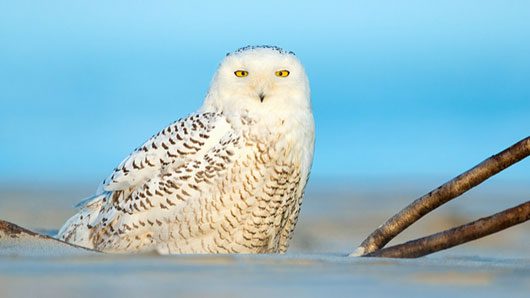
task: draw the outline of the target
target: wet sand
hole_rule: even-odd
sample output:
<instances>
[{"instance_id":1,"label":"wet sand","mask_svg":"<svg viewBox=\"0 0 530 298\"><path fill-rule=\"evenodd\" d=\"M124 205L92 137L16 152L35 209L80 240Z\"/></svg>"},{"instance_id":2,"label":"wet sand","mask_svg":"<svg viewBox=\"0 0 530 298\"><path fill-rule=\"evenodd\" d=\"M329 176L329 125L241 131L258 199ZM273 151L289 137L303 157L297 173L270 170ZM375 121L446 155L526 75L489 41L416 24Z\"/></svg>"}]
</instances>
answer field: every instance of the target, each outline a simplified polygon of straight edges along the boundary
<instances>
[{"instance_id":1,"label":"wet sand","mask_svg":"<svg viewBox=\"0 0 530 298\"><path fill-rule=\"evenodd\" d=\"M387 218L413 199L435 187L441 181L401 181L371 182L351 184L333 181L316 182L309 188L291 247L286 255L192 256L188 255L174 256L142 255L123 256L96 254L80 254L63 251L58 255L31 256L16 248L9 254L0 256L0 297L38 296L43 297L114 295L140 297L155 295L176 297L262 297L274 295L285 296L381 296L438 297L479 295L483 297L527 297L530 290L530 238L527 223L474 242L420 259L408 260L357 258L345 257L362 239ZM0 190L0 218L37 230L57 229L72 212L71 206L92 191L91 187L55 187L32 189L3 186ZM396 243L443 229L504 209L528 199L528 190L522 182L493 181L436 211L391 243Z\"/></svg>"}]
</instances>

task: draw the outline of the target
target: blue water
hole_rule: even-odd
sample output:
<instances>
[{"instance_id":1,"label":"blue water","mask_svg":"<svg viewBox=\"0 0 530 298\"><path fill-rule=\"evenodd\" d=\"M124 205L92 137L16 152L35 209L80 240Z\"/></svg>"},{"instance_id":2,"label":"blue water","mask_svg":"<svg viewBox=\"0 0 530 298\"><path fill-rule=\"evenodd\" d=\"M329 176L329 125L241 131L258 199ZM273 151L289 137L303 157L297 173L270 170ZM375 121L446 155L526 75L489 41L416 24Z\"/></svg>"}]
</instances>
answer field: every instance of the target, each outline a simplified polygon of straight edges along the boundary
<instances>
[{"instance_id":1,"label":"blue water","mask_svg":"<svg viewBox=\"0 0 530 298\"><path fill-rule=\"evenodd\" d=\"M180 4L175 1L64 1L0 1L0 181L100 181L130 151L163 126L199 107L215 68L225 53L248 44L274 44L296 52L305 65L311 81L317 137L313 177L416 176L428 175L453 176L530 133L530 1L381 1L307 2L269 1L257 4L244 1ZM507 179L528 179L530 164L526 161L502 174Z\"/></svg>"}]
</instances>

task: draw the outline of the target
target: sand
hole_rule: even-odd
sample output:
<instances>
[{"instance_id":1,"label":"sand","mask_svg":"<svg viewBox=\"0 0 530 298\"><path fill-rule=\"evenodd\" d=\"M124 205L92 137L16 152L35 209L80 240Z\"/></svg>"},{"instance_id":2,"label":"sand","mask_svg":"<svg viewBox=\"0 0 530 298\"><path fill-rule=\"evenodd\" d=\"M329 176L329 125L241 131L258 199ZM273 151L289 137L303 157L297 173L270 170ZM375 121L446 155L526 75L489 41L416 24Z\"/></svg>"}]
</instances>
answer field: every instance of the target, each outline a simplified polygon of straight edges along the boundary
<instances>
[{"instance_id":1,"label":"sand","mask_svg":"<svg viewBox=\"0 0 530 298\"><path fill-rule=\"evenodd\" d=\"M63 297L113 296L144 297L150 296L189 297L267 297L276 296L339 297L348 296L467 297L471 296L492 297L527 297L530 292L530 240L527 223L477 241L423 258L408 260L346 257L364 237L394 212L436 184L422 183L420 187L401 182L397 183L388 182L382 186L339 184L316 184L309 189L292 245L287 255L184 255L174 256L142 255L109 255L91 252L29 233L20 233L18 238L0 237L0 297ZM90 192L89 188L79 187L27 190L5 187L0 189L0 218L40 231L58 228L72 212L71 205ZM527 199L523 184L513 183L502 184L497 181L452 202L399 237L394 243L453 226L516 204Z\"/></svg>"}]
</instances>

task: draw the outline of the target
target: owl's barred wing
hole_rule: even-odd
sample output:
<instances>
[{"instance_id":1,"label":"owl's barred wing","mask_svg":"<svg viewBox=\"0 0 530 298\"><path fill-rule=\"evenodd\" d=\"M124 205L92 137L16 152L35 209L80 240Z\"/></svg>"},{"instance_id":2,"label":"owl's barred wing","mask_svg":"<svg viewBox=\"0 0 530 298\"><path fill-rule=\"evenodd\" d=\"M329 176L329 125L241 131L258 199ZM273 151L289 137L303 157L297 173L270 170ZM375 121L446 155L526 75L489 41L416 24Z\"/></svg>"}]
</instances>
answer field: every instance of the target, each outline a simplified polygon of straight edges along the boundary
<instances>
[{"instance_id":1,"label":"owl's barred wing","mask_svg":"<svg viewBox=\"0 0 530 298\"><path fill-rule=\"evenodd\" d=\"M219 178L223 176L226 171L237 156L237 146L240 138L222 116L214 122L207 141L201 145L192 141L195 145L195 149L181 146L195 152L186 154L166 165L155 174L144 178L141 183L137 182L135 186L122 190L107 191L103 203L88 221L87 225L91 231L90 241L94 248L107 251L112 250L120 251L132 249L136 250L153 248L156 243L163 243L171 237L174 239L187 237L204 232L206 228L197 223L197 214L204 212L204 202L214 203L214 188ZM170 222L179 226L176 230L169 230ZM190 140L194 139L194 135L202 132L191 133ZM179 235L173 235L177 230Z\"/></svg>"},{"instance_id":2,"label":"owl's barred wing","mask_svg":"<svg viewBox=\"0 0 530 298\"><path fill-rule=\"evenodd\" d=\"M97 193L101 193L105 191L111 191L126 190L140 185L160 173L167 167L175 168L184 163L185 160L198 153L206 150L217 143L222 136L229 130L229 125L221 114L211 113L205 113L201 114L195 114L183 119L176 121L159 132L138 148L120 163L109 177L104 180Z\"/></svg>"},{"instance_id":3,"label":"owl's barred wing","mask_svg":"<svg viewBox=\"0 0 530 298\"><path fill-rule=\"evenodd\" d=\"M200 194L199 188L211 184L210 180L220 174L235 151L235 144L239 138L221 113L203 113L189 116L170 125L155 135L126 158L102 184L96 195L80 204L80 211L64 225L58 235L60 239L97 249L103 249L105 245L118 245L122 237L145 232L148 226L154 229L154 224L161 224L159 218L166 218L168 212L173 213L177 209L186 209L186 205L193 205ZM130 229L137 229L133 233Z\"/></svg>"}]
</instances>

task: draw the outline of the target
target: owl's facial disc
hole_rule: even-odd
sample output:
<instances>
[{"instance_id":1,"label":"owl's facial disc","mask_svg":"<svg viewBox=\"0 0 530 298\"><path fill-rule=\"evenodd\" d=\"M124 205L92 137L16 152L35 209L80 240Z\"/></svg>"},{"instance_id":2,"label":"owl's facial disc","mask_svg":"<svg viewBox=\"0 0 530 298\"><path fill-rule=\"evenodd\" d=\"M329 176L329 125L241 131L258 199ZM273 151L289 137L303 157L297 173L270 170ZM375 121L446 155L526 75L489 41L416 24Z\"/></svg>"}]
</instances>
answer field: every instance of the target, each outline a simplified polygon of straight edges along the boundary
<instances>
[{"instance_id":1,"label":"owl's facial disc","mask_svg":"<svg viewBox=\"0 0 530 298\"><path fill-rule=\"evenodd\" d=\"M280 112L285 113L292 110L299 110L310 109L310 94L308 82L304 69L299 60L291 52L287 52L277 48L265 47L252 47L241 49L226 56L218 68L205 102L205 108L212 107L226 112L236 114L243 112L249 112L267 115L272 113L276 114Z\"/></svg>"}]
</instances>

